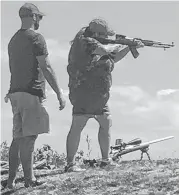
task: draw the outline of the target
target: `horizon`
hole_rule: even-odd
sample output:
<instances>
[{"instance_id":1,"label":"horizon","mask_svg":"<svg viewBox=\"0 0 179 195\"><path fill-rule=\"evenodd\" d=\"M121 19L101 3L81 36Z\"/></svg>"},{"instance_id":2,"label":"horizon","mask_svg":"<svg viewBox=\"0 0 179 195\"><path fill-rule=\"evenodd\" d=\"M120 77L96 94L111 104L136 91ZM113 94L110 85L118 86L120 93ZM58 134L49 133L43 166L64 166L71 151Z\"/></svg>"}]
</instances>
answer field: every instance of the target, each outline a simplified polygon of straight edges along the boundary
<instances>
[{"instance_id":1,"label":"horizon","mask_svg":"<svg viewBox=\"0 0 179 195\"><path fill-rule=\"evenodd\" d=\"M135 60L130 52L126 57L116 64L112 73L113 77L113 82L109 104L112 115L111 145L114 145L116 138L121 138L126 142L139 137L145 142L174 135L174 139L156 144L152 145L149 152L152 159L169 158L179 158L179 78L178 76L179 68L178 64L179 42L178 36L179 30L177 18L179 18L179 2L157 2L153 1L149 2L142 1L132 2L125 1L111 2L103 2L103 7L101 10L101 2L73 2L65 1L61 2L39 1L27 1L33 3L46 15L41 22L38 32L42 34L46 40L49 53L49 57L56 74L59 85L65 91L66 107L63 111L58 111L58 102L54 93L47 83L47 97L46 106L50 117L51 133L47 135L40 135L37 140L35 148L37 148L44 144L48 144L59 153L66 153L66 137L71 125L71 113L72 107L68 98L68 75L66 70L68 53L70 46L69 42L73 39L75 35L82 27L87 25L94 18L100 16L107 20L110 26L119 34L123 34L132 37L139 37L143 39L158 41L165 43L170 43L174 42L175 47L166 50L150 47L146 47L138 50L141 55ZM4 104L4 97L8 90L9 86L10 76L8 64L7 45L10 39L13 35L20 27L20 19L17 12L24 2L17 1L15 2L1 1L1 112L1 142L6 141L10 144L12 137L12 113L10 103ZM79 150L87 151L86 136L88 133L92 146L92 156L101 156L97 139L98 125L95 120L90 119L82 133ZM125 156L124 159L138 159L140 156L138 151Z\"/></svg>"}]
</instances>

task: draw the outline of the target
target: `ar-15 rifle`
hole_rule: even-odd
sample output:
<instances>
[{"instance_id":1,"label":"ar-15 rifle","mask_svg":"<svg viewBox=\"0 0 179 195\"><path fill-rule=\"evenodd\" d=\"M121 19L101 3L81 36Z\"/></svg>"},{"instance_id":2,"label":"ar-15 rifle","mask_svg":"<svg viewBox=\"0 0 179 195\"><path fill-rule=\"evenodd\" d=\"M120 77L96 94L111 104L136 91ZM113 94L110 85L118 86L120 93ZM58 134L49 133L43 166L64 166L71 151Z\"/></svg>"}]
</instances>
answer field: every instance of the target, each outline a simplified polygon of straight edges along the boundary
<instances>
[{"instance_id":1,"label":"ar-15 rifle","mask_svg":"<svg viewBox=\"0 0 179 195\"><path fill-rule=\"evenodd\" d=\"M174 138L174 136L170 136L168 137L162 138L155 140L143 143L142 144L142 140L139 138L134 139L127 143L123 142L123 140L121 139L116 139L116 141L115 146L111 146L110 149L111 149L110 153L112 157L113 160L115 161L121 157L121 156L126 154L129 153L139 150L141 151L141 159L139 160L142 160L144 152L145 153L147 154L149 161L150 159L150 157L148 152L150 144L151 144L163 141Z\"/></svg>"},{"instance_id":2,"label":"ar-15 rifle","mask_svg":"<svg viewBox=\"0 0 179 195\"><path fill-rule=\"evenodd\" d=\"M136 58L140 55L139 54L136 48L138 44L136 44L138 43L134 41L136 40L140 40L144 45L145 46L160 48L164 48L164 51L167 47L168 48L174 47L174 43L172 41L172 44L165 44L161 42L148 40L143 40L140 38L130 38L124 35L122 35L116 34L116 38L115 40L106 38L102 38L96 37L95 39L99 41L100 43L105 44L115 44L128 45L132 54L134 58Z\"/></svg>"}]
</instances>

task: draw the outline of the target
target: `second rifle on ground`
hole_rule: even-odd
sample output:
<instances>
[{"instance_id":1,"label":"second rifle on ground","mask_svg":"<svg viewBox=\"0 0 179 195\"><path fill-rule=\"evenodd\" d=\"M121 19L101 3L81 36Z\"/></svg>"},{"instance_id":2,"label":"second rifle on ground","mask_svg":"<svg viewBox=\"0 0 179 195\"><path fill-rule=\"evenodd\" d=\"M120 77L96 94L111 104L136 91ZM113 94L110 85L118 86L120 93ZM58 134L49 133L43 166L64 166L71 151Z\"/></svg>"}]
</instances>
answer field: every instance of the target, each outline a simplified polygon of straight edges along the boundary
<instances>
[{"instance_id":1,"label":"second rifle on ground","mask_svg":"<svg viewBox=\"0 0 179 195\"><path fill-rule=\"evenodd\" d=\"M139 150L141 151L141 161L143 158L143 154L146 153L148 157L149 160L151 160L148 152L149 148L150 145L156 143L170 139L174 138L174 136L170 136L168 137L162 138L147 142L142 143L142 140L139 138L137 138L126 143L121 139L116 139L116 141L115 146L111 146L110 149L111 149L110 153L114 161L118 159L122 156L129 153Z\"/></svg>"}]
</instances>

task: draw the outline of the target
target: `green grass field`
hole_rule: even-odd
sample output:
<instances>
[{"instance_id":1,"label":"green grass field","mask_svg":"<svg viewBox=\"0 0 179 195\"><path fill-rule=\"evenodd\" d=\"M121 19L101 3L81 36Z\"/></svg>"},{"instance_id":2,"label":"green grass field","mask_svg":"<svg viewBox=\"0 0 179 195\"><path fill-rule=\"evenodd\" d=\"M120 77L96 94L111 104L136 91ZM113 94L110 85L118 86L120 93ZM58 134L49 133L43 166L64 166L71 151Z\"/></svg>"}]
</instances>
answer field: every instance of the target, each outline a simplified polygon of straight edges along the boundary
<instances>
[{"instance_id":1,"label":"green grass field","mask_svg":"<svg viewBox=\"0 0 179 195\"><path fill-rule=\"evenodd\" d=\"M41 180L46 181L45 185L34 188L30 188L26 189L23 186L23 179L21 171L18 174L16 188L14 191L2 190L1 194L3 195L7 194L22 195L77 195L75 194L84 195L175 195L179 194L179 159L163 159L165 160L151 161L126 161L120 162L118 167L110 167L103 169L97 167L95 168L87 168L86 172L74 173L63 173L62 169L55 170L51 171L43 170L35 171L36 176ZM2 175L1 182L5 181L7 179L7 175Z\"/></svg>"}]
</instances>

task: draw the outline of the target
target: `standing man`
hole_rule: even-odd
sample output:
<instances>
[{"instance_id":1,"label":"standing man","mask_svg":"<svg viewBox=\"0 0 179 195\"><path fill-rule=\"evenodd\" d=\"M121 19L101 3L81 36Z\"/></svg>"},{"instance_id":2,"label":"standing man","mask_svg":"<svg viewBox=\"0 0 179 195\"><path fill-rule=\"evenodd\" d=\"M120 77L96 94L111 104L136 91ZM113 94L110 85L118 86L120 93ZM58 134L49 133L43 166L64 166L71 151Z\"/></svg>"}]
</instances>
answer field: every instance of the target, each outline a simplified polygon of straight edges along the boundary
<instances>
[{"instance_id":1,"label":"standing man","mask_svg":"<svg viewBox=\"0 0 179 195\"><path fill-rule=\"evenodd\" d=\"M9 176L7 184L7 187L13 188L17 170L19 165L19 161L21 160L24 174L25 187L42 185L42 182L37 181L33 173L33 154L35 142L39 134L48 133L49 131L49 117L47 112L43 106L42 103L45 98L45 78L55 92L60 105L59 109L62 110L65 106L65 101L62 92L57 83L55 75L48 58L48 51L44 37L40 34L35 32L39 27L39 22L44 16L34 4L26 3L19 9L19 15L21 19L21 27L14 35L11 39L8 45L9 64L11 76L9 93L5 98L6 103L9 97L12 106L13 118L13 138L9 152Z\"/></svg>"},{"instance_id":2,"label":"standing man","mask_svg":"<svg viewBox=\"0 0 179 195\"><path fill-rule=\"evenodd\" d=\"M98 138L102 156L102 161L100 166L103 167L111 163L109 156L110 138L111 116L109 108L107 104L111 93L109 93L112 82L112 77L111 73L114 67L114 64L123 59L130 50L128 46L114 45L103 45L94 38L108 38L108 36L112 36L116 34L110 29L106 21L101 19L95 19L90 22L88 27L82 28L77 34L72 42L71 48L69 53L68 64L67 70L69 75L69 98L73 107L72 115L73 115L71 128L67 137L66 150L67 148L67 166L65 167L65 171L81 171L83 170L76 166L74 161L74 157L77 151L79 145L81 133L87 122L90 118L94 118L99 124L99 129ZM145 46L140 41L136 41L138 44L137 48Z\"/></svg>"}]
</instances>

